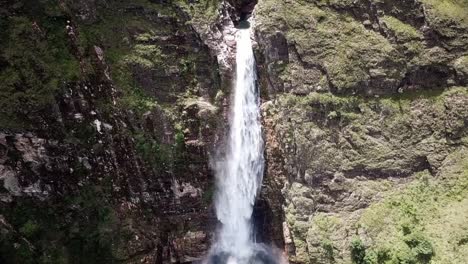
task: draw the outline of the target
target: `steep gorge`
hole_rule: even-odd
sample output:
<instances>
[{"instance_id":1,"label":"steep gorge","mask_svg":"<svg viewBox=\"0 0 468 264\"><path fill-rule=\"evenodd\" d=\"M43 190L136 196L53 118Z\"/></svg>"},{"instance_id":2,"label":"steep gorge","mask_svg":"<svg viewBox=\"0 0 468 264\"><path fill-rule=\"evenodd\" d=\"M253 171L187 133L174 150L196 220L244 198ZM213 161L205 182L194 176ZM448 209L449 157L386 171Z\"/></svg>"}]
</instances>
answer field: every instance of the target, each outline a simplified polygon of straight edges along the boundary
<instances>
[{"instance_id":1,"label":"steep gorge","mask_svg":"<svg viewBox=\"0 0 468 264\"><path fill-rule=\"evenodd\" d=\"M224 145L234 71L235 31L239 21L252 14L255 24L255 50L261 90L266 164L263 186L254 210L257 239L285 250L291 263L463 263L468 257L467 231L468 195L467 127L468 123L468 4L463 0L296 0L200 0L196 1L134 0L58 0L22 1L0 0L0 193L0 263L186 263L203 259L211 244L217 223L213 205L214 179L210 161Z\"/></svg>"}]
</instances>

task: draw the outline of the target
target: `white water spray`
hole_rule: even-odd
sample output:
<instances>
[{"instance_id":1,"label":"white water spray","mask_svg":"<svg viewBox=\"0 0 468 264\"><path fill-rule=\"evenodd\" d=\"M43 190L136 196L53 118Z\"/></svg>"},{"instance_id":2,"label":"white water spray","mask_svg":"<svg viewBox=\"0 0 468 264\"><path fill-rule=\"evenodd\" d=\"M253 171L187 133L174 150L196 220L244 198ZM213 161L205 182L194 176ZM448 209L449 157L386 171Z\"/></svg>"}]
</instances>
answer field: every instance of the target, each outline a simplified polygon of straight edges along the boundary
<instances>
[{"instance_id":1,"label":"white water spray","mask_svg":"<svg viewBox=\"0 0 468 264\"><path fill-rule=\"evenodd\" d=\"M230 128L230 132L225 160L218 165L217 172L218 186L215 204L217 216L222 225L217 242L214 246L214 250L230 256L228 262L241 263L247 262L253 253L254 245L251 219L256 196L261 186L264 166L263 149L263 142L261 129L258 91L256 87L256 80L255 63L249 29L240 29L237 34L236 73L236 81Z\"/></svg>"}]
</instances>

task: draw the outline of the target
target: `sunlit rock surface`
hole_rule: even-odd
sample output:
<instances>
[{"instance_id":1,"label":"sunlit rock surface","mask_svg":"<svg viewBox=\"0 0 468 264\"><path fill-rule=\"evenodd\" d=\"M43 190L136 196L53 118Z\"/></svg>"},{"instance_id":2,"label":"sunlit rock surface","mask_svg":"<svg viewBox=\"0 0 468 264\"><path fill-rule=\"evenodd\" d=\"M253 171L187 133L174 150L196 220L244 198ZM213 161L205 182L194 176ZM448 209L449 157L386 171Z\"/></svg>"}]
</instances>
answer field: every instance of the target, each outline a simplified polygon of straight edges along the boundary
<instances>
[{"instance_id":1,"label":"sunlit rock surface","mask_svg":"<svg viewBox=\"0 0 468 264\"><path fill-rule=\"evenodd\" d=\"M258 3L254 12L257 23L258 52L263 85L268 87L268 93L264 95L264 120L267 141L266 150L268 168L266 178L270 184L265 190L265 197L275 197L270 193L279 185L273 193L282 193L284 213L284 236L289 259L296 263L461 263L468 253L468 248L461 235L468 226L459 224L466 211L467 190L463 190L467 180L465 153L467 144L468 100L467 78L464 72L468 31L468 7L464 1L287 1L265 0ZM279 222L283 219L278 216L274 220Z\"/></svg>"}]
</instances>

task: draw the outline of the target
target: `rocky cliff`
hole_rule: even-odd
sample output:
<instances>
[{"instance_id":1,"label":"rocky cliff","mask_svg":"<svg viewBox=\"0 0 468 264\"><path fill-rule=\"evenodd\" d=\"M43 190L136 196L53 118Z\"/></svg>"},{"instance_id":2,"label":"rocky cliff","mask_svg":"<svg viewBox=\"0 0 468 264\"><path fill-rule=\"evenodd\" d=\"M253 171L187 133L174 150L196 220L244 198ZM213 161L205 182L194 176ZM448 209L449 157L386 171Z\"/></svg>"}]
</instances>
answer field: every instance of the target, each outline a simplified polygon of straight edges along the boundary
<instances>
[{"instance_id":1,"label":"rocky cliff","mask_svg":"<svg viewBox=\"0 0 468 264\"><path fill-rule=\"evenodd\" d=\"M263 86L268 88L263 108L267 140L267 157L273 169L268 171L270 181L279 183L284 201L284 234L287 252L293 263L463 263L468 259L467 226L464 222L468 212L467 171L468 78L466 71L468 48L468 5L466 1L443 1L421 0L400 1L380 0L359 0L287 1L265 0L259 2L255 9L256 26Z\"/></svg>"},{"instance_id":2,"label":"rocky cliff","mask_svg":"<svg viewBox=\"0 0 468 264\"><path fill-rule=\"evenodd\" d=\"M173 0L51 0L29 1L0 0L0 187L0 263L184 263L198 260L207 252L216 223L211 201L215 183L208 161L223 142L232 78L235 25L253 12L260 89L262 93L262 106L267 165L262 193L254 212L259 240L284 248L291 263L463 263L468 257L468 172L468 88L468 3L464 0L230 0Z\"/></svg>"},{"instance_id":3,"label":"rocky cliff","mask_svg":"<svg viewBox=\"0 0 468 264\"><path fill-rule=\"evenodd\" d=\"M147 263L189 262L204 255L209 245L215 221L211 204L213 184L208 155L218 141L218 123L223 124L225 84L216 53L207 46L193 27L194 18L210 23L219 18L206 12L205 6L218 15L218 2L190 6L192 13L188 13L187 4L161 1L0 1L0 8L0 84L0 180L0 263Z\"/></svg>"}]
</instances>

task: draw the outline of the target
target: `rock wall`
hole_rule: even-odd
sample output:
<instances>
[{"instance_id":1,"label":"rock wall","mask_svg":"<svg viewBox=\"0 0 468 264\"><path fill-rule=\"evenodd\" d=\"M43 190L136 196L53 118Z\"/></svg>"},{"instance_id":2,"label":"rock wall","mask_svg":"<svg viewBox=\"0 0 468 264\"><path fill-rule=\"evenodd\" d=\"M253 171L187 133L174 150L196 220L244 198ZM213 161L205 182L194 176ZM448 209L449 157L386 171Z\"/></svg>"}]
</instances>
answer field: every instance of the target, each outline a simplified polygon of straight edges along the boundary
<instances>
[{"instance_id":1,"label":"rock wall","mask_svg":"<svg viewBox=\"0 0 468 264\"><path fill-rule=\"evenodd\" d=\"M60 0L22 1L0 0L0 169L0 263L185 263L199 260L208 250L216 222L212 205L214 182L209 165L210 154L221 146L226 131L233 64L235 26L253 11L259 80L266 145L266 169L262 191L254 212L258 239L285 250L291 263L462 263L468 256L466 225L468 195L467 191L468 55L468 7L465 0L296 0L201 0L197 1L135 0Z\"/></svg>"},{"instance_id":2,"label":"rock wall","mask_svg":"<svg viewBox=\"0 0 468 264\"><path fill-rule=\"evenodd\" d=\"M196 18L211 24L206 9L211 10L215 19L219 19L221 7L219 1L209 1L189 6L184 2L99 0L61 1L0 1L0 165L0 263L176 263L190 262L201 258L208 249L216 221L211 203L214 185L209 163L209 154L222 136L228 80L221 75L218 55L194 29Z\"/></svg>"},{"instance_id":3,"label":"rock wall","mask_svg":"<svg viewBox=\"0 0 468 264\"><path fill-rule=\"evenodd\" d=\"M402 1L378 0L327 0L293 1L260 0L255 8L256 34L259 43L258 58L261 82L267 92L263 93L268 165L266 193L271 190L283 196L284 202L277 200L273 204L282 203L284 214L283 234L286 250L292 263L461 263L467 258L466 226L461 219L466 218L468 196L466 151L468 130L468 96L466 66L468 27L468 6L465 1L443 1L421 0ZM276 215L275 222L281 222L281 216Z\"/></svg>"}]
</instances>

